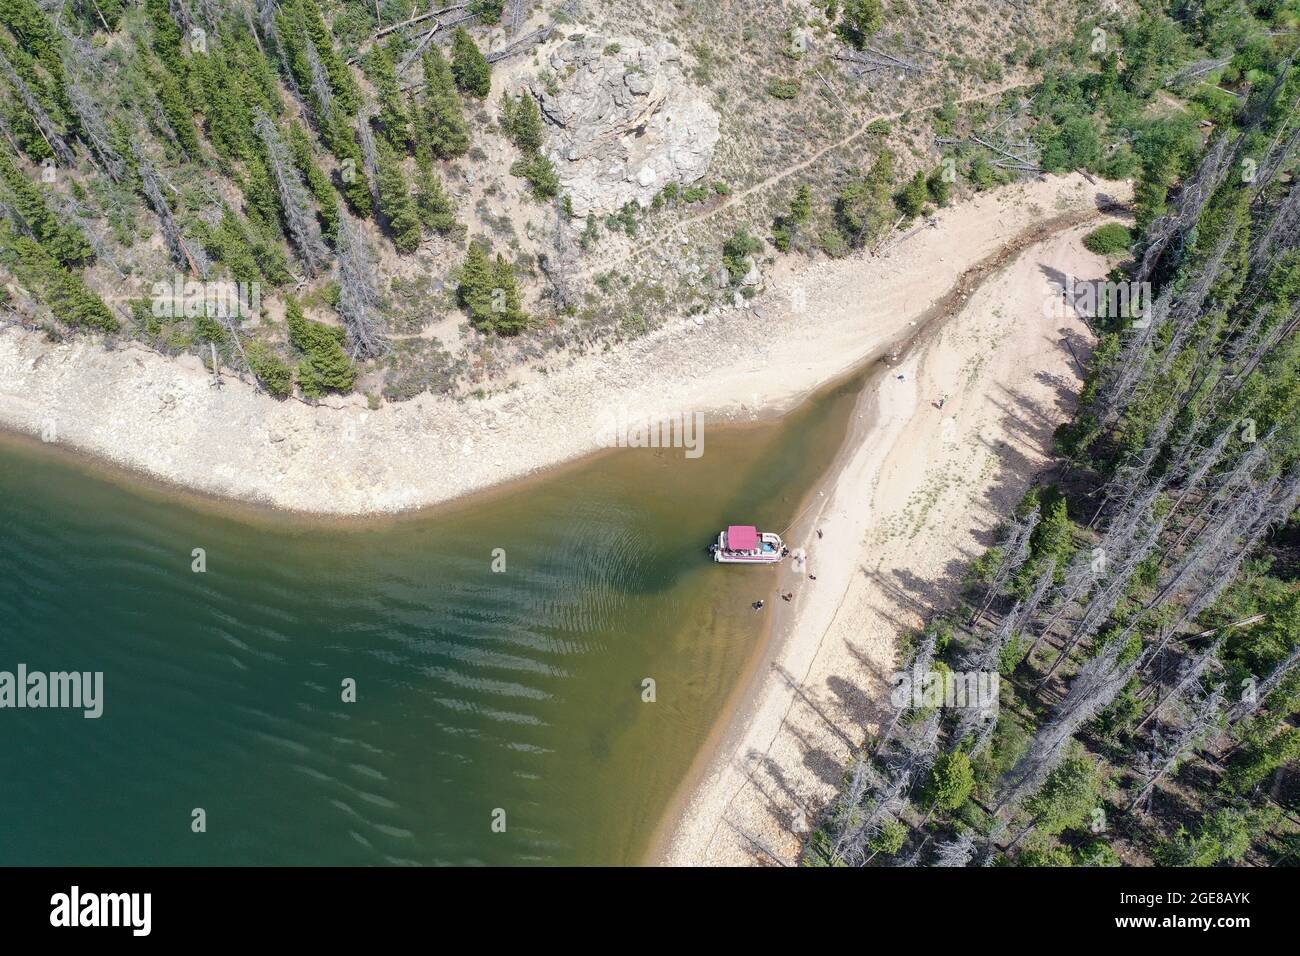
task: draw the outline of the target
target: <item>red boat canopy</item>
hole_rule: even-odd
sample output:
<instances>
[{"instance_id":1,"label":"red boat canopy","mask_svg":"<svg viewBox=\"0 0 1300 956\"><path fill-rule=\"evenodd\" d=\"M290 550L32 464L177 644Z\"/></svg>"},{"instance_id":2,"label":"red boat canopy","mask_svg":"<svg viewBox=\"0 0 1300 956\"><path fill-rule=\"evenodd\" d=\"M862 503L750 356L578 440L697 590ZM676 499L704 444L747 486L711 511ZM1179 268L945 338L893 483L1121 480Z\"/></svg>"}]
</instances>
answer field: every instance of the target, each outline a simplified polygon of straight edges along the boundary
<instances>
[{"instance_id":1,"label":"red boat canopy","mask_svg":"<svg viewBox=\"0 0 1300 956\"><path fill-rule=\"evenodd\" d=\"M757 549L759 545L758 533L756 526L728 526L726 534L727 549L734 551L744 551Z\"/></svg>"}]
</instances>

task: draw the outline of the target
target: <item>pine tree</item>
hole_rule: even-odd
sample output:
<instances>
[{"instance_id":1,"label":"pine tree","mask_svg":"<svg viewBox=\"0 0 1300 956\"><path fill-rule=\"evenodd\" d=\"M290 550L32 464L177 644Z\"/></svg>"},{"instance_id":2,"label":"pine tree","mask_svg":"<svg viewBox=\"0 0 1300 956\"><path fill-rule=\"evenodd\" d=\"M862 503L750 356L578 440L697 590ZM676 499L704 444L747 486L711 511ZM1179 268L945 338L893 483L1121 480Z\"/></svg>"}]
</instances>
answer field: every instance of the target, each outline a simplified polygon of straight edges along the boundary
<instances>
[{"instance_id":1,"label":"pine tree","mask_svg":"<svg viewBox=\"0 0 1300 956\"><path fill-rule=\"evenodd\" d=\"M883 19L883 12L881 0L845 0L843 14L839 27L840 35L852 45L861 48L879 28Z\"/></svg>"},{"instance_id":2,"label":"pine tree","mask_svg":"<svg viewBox=\"0 0 1300 956\"><path fill-rule=\"evenodd\" d=\"M194 223L194 232L206 253L225 265L231 276L238 282L251 283L260 281L262 274L256 258L253 254L250 241L240 223L238 215L228 206L224 206L219 222L211 223L201 219Z\"/></svg>"},{"instance_id":3,"label":"pine tree","mask_svg":"<svg viewBox=\"0 0 1300 956\"><path fill-rule=\"evenodd\" d=\"M378 160L379 164L378 183L381 211L386 219L397 251L404 254L412 252L418 247L421 240L421 220L415 203L410 194L402 169L399 158L389 146L380 143Z\"/></svg>"},{"instance_id":4,"label":"pine tree","mask_svg":"<svg viewBox=\"0 0 1300 956\"><path fill-rule=\"evenodd\" d=\"M71 222L64 222L48 208L42 190L20 170L7 155L0 153L0 178L6 187L16 212L26 226L49 253L65 265L75 265L90 261L94 256L93 249L80 228Z\"/></svg>"},{"instance_id":5,"label":"pine tree","mask_svg":"<svg viewBox=\"0 0 1300 956\"><path fill-rule=\"evenodd\" d=\"M502 96L502 125L513 143L524 153L531 154L540 151L543 142L544 128L542 115L536 99L526 92L516 98L507 93Z\"/></svg>"},{"instance_id":6,"label":"pine tree","mask_svg":"<svg viewBox=\"0 0 1300 956\"><path fill-rule=\"evenodd\" d=\"M405 153L412 145L411 119L395 71L391 55L384 45L376 45L364 59L367 71L377 91L379 105L378 120L381 132L388 144L395 150Z\"/></svg>"},{"instance_id":7,"label":"pine tree","mask_svg":"<svg viewBox=\"0 0 1300 956\"><path fill-rule=\"evenodd\" d=\"M457 225L454 207L434 169L433 162L427 150L422 149L417 153L416 198L417 213L424 228L430 232L445 235L454 231Z\"/></svg>"},{"instance_id":8,"label":"pine tree","mask_svg":"<svg viewBox=\"0 0 1300 956\"><path fill-rule=\"evenodd\" d=\"M789 214L785 216L778 216L774 222L772 239L775 246L780 252L788 252L791 248L797 227L805 224L812 218L811 189L806 183L799 186L792 200Z\"/></svg>"},{"instance_id":9,"label":"pine tree","mask_svg":"<svg viewBox=\"0 0 1300 956\"><path fill-rule=\"evenodd\" d=\"M554 198L559 192L559 178L553 163L545 156L539 153L533 153L516 161L511 167L511 173L528 180L533 197L540 201Z\"/></svg>"},{"instance_id":10,"label":"pine tree","mask_svg":"<svg viewBox=\"0 0 1300 956\"><path fill-rule=\"evenodd\" d=\"M467 310L474 325L482 331L492 331L502 335L515 335L526 327L529 317L523 309L513 266L499 253L493 261L483 246L476 241L470 244L461 272L457 293L459 304Z\"/></svg>"},{"instance_id":11,"label":"pine tree","mask_svg":"<svg viewBox=\"0 0 1300 956\"><path fill-rule=\"evenodd\" d=\"M929 197L929 192L924 171L918 170L899 193L896 198L896 203L901 213L909 220L921 214Z\"/></svg>"},{"instance_id":12,"label":"pine tree","mask_svg":"<svg viewBox=\"0 0 1300 956\"><path fill-rule=\"evenodd\" d=\"M289 365L266 344L252 339L245 344L244 350L250 369L272 396L279 398L285 398L291 394L293 383L292 370Z\"/></svg>"},{"instance_id":13,"label":"pine tree","mask_svg":"<svg viewBox=\"0 0 1300 956\"><path fill-rule=\"evenodd\" d=\"M445 160L465 155L470 145L469 128L464 117L463 106L449 65L438 49L434 46L423 57L424 84L424 101L416 134L418 142L429 149L434 157Z\"/></svg>"},{"instance_id":14,"label":"pine tree","mask_svg":"<svg viewBox=\"0 0 1300 956\"><path fill-rule=\"evenodd\" d=\"M949 811L955 810L962 806L969 798L974 789L975 781L970 759L966 753L960 750L954 750L940 756L935 763L932 780L931 795L935 805Z\"/></svg>"},{"instance_id":15,"label":"pine tree","mask_svg":"<svg viewBox=\"0 0 1300 956\"><path fill-rule=\"evenodd\" d=\"M1030 539L1031 553L1036 563L1051 558L1055 559L1057 566L1064 569L1074 551L1073 540L1073 524L1069 518L1067 504L1063 497L1058 496L1052 501L1044 505L1042 519L1033 532Z\"/></svg>"},{"instance_id":16,"label":"pine tree","mask_svg":"<svg viewBox=\"0 0 1300 956\"><path fill-rule=\"evenodd\" d=\"M56 320L71 326L106 332L116 332L121 324L98 295L87 287L81 276L64 267L44 246L27 236L19 234L4 220L0 218L0 259L21 281L37 292Z\"/></svg>"},{"instance_id":17,"label":"pine tree","mask_svg":"<svg viewBox=\"0 0 1300 956\"><path fill-rule=\"evenodd\" d=\"M522 306L513 266L499 253L496 258L494 273L495 286L494 293L495 297L492 326L498 334L507 335L519 334L525 328L529 318Z\"/></svg>"},{"instance_id":18,"label":"pine tree","mask_svg":"<svg viewBox=\"0 0 1300 956\"><path fill-rule=\"evenodd\" d=\"M165 68L153 74L154 86L166 120L176 138L177 143L189 159L196 160L202 156L202 149L198 133L194 124L193 111L186 100L178 79L172 72Z\"/></svg>"},{"instance_id":19,"label":"pine tree","mask_svg":"<svg viewBox=\"0 0 1300 956\"><path fill-rule=\"evenodd\" d=\"M175 75L183 76L187 67L181 53L182 35L180 25L172 14L169 0L145 0L144 7L152 28L151 43L166 69Z\"/></svg>"},{"instance_id":20,"label":"pine tree","mask_svg":"<svg viewBox=\"0 0 1300 956\"><path fill-rule=\"evenodd\" d=\"M304 63L313 53L319 60L328 78L329 86L340 108L349 115L354 115L361 105L361 93L347 64L334 48L332 33L324 20L315 0L292 0L281 5L281 22L277 23L277 35L291 46L291 59L300 64ZM303 88L312 86L311 76L301 74L296 77Z\"/></svg>"},{"instance_id":21,"label":"pine tree","mask_svg":"<svg viewBox=\"0 0 1300 956\"><path fill-rule=\"evenodd\" d=\"M373 211L373 200L369 180L365 172L364 156L351 128L341 115L336 115L334 122L323 134L330 151L340 160L337 175L342 193L356 215L367 218Z\"/></svg>"},{"instance_id":22,"label":"pine tree","mask_svg":"<svg viewBox=\"0 0 1300 956\"><path fill-rule=\"evenodd\" d=\"M739 286L752 264L751 257L762 250L762 241L749 234L748 230L742 226L735 231L724 243L722 249L724 264L730 277L731 284Z\"/></svg>"},{"instance_id":23,"label":"pine tree","mask_svg":"<svg viewBox=\"0 0 1300 956\"><path fill-rule=\"evenodd\" d=\"M928 193L936 205L942 208L947 206L951 199L952 184L945 176L945 170L941 168L933 171L926 181Z\"/></svg>"},{"instance_id":24,"label":"pine tree","mask_svg":"<svg viewBox=\"0 0 1300 956\"><path fill-rule=\"evenodd\" d=\"M462 28L457 28L453 40L453 55L451 68L457 87L463 92L481 99L486 98L490 94L491 78L491 67L469 34Z\"/></svg>"},{"instance_id":25,"label":"pine tree","mask_svg":"<svg viewBox=\"0 0 1300 956\"><path fill-rule=\"evenodd\" d=\"M339 207L338 194L327 175L316 162L308 134L296 121L289 126L288 143L295 165L303 176L317 204L322 235L332 243L336 241L339 218Z\"/></svg>"},{"instance_id":26,"label":"pine tree","mask_svg":"<svg viewBox=\"0 0 1300 956\"><path fill-rule=\"evenodd\" d=\"M457 293L458 304L465 309L476 326L486 329L490 328L493 302L493 289L495 285L493 265L485 248L477 241L472 241L468 248L465 261L461 267Z\"/></svg>"},{"instance_id":27,"label":"pine tree","mask_svg":"<svg viewBox=\"0 0 1300 956\"><path fill-rule=\"evenodd\" d=\"M859 246L878 235L892 219L893 155L887 150L877 156L871 169L865 176L855 179L841 191L836 203L836 220L850 245Z\"/></svg>"},{"instance_id":28,"label":"pine tree","mask_svg":"<svg viewBox=\"0 0 1300 956\"><path fill-rule=\"evenodd\" d=\"M286 319L291 343L305 355L298 366L298 382L305 396L315 398L330 390L342 392L350 391L356 379L356 369L342 347L346 337L345 329L306 319L297 298L286 297Z\"/></svg>"},{"instance_id":29,"label":"pine tree","mask_svg":"<svg viewBox=\"0 0 1300 956\"><path fill-rule=\"evenodd\" d=\"M792 223L798 225L804 225L810 220L812 212L811 191L809 184L801 184L792 200L789 218Z\"/></svg>"},{"instance_id":30,"label":"pine tree","mask_svg":"<svg viewBox=\"0 0 1300 956\"><path fill-rule=\"evenodd\" d=\"M469 12L479 17L480 21L487 24L495 24L499 23L505 7L505 0L469 0Z\"/></svg>"}]
</instances>

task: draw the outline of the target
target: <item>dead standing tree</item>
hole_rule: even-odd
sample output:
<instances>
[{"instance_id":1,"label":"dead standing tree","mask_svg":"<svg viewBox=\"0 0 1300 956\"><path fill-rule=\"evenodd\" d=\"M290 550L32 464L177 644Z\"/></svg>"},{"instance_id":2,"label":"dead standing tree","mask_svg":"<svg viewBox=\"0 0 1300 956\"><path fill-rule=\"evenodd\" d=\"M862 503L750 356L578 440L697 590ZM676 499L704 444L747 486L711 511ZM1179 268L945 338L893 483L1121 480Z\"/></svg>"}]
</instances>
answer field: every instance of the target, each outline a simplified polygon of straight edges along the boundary
<instances>
[{"instance_id":1,"label":"dead standing tree","mask_svg":"<svg viewBox=\"0 0 1300 956\"><path fill-rule=\"evenodd\" d=\"M1041 508L1037 505L1033 511L1021 518L1015 518L1002 548L1003 559L992 581L989 585L985 601L966 623L968 627L976 624L1000 594L1012 575L1019 570L1029 556L1029 549L1031 536L1041 519Z\"/></svg>"},{"instance_id":2,"label":"dead standing tree","mask_svg":"<svg viewBox=\"0 0 1300 956\"><path fill-rule=\"evenodd\" d=\"M42 138L50 148L59 164L66 167L75 166L75 156L65 137L65 133L61 125L55 122L0 48L0 71L17 93Z\"/></svg>"},{"instance_id":3,"label":"dead standing tree","mask_svg":"<svg viewBox=\"0 0 1300 956\"><path fill-rule=\"evenodd\" d=\"M937 847L932 865L936 867L964 867L969 866L975 854L976 848L974 841L969 833L963 832L952 840L941 844Z\"/></svg>"},{"instance_id":4,"label":"dead standing tree","mask_svg":"<svg viewBox=\"0 0 1300 956\"><path fill-rule=\"evenodd\" d=\"M1171 212L1153 222L1147 229L1147 244L1133 278L1138 284L1150 281L1154 277L1156 266L1171 245L1177 243L1172 251L1177 251L1189 231L1199 220L1206 204L1224 180L1233 162L1236 153L1227 136L1221 134L1212 142L1192 176L1184 182Z\"/></svg>"},{"instance_id":5,"label":"dead standing tree","mask_svg":"<svg viewBox=\"0 0 1300 956\"><path fill-rule=\"evenodd\" d=\"M210 270L210 263L205 252L198 246L191 248L186 242L182 230L176 221L163 193L161 183L152 165L137 142L132 145L144 196L159 219L162 236L173 261L178 268L188 269L206 280Z\"/></svg>"},{"instance_id":6,"label":"dead standing tree","mask_svg":"<svg viewBox=\"0 0 1300 956\"><path fill-rule=\"evenodd\" d=\"M1043 687L1080 644L1091 639L1108 619L1128 589L1128 585L1156 544L1167 519L1156 507L1163 487L1159 482L1133 503L1131 521L1114 521L1108 528L1108 536L1102 542L1113 541L1110 547L1103 543L1103 554L1114 555L1107 563L1118 565L1114 572L1102 580L1101 587L1088 600L1081 617L1070 630L1056 659L1038 683L1038 687Z\"/></svg>"},{"instance_id":7,"label":"dead standing tree","mask_svg":"<svg viewBox=\"0 0 1300 956\"><path fill-rule=\"evenodd\" d=\"M1140 786L1126 809L1130 812L1147 801L1158 782L1189 754L1212 729L1220 723L1223 715L1224 692L1221 684L1216 686L1196 703L1193 713L1185 723L1169 736L1156 736L1154 747L1138 756L1136 764Z\"/></svg>"},{"instance_id":8,"label":"dead standing tree","mask_svg":"<svg viewBox=\"0 0 1300 956\"><path fill-rule=\"evenodd\" d=\"M1071 683L1065 699L1052 717L1036 734L1028 750L1004 778L1002 797L994 808L995 814L1005 820L1017 805L1037 789L1065 755L1066 749L1080 728L1110 704L1144 661L1144 654L1140 653L1131 661L1124 661L1135 625L1130 626L1106 643L1098 655L1086 662Z\"/></svg>"},{"instance_id":9,"label":"dead standing tree","mask_svg":"<svg viewBox=\"0 0 1300 956\"><path fill-rule=\"evenodd\" d=\"M940 717L938 711L933 711L917 722L908 725L898 733L891 748L876 758L875 763L880 765L880 770L869 762L865 769L867 804L841 805L843 815L838 818L842 825L832 852L833 859L842 860L854 866L868 863L876 853L869 844L887 825L896 820L906 807L911 788L933 765L938 752Z\"/></svg>"},{"instance_id":10,"label":"dead standing tree","mask_svg":"<svg viewBox=\"0 0 1300 956\"><path fill-rule=\"evenodd\" d=\"M1182 662L1174 686L1166 697L1159 700L1148 714L1134 728L1135 732L1141 731L1150 721L1154 719L1169 705L1181 701L1185 695L1202 677L1210 668L1219 666L1219 656L1225 639L1221 636L1208 649Z\"/></svg>"},{"instance_id":11,"label":"dead standing tree","mask_svg":"<svg viewBox=\"0 0 1300 956\"><path fill-rule=\"evenodd\" d=\"M254 129L262 140L267 159L267 164L272 174L287 230L309 275L316 276L325 264L327 252L319 231L310 195L305 186L287 148L273 122L259 109L256 114Z\"/></svg>"},{"instance_id":12,"label":"dead standing tree","mask_svg":"<svg viewBox=\"0 0 1300 956\"><path fill-rule=\"evenodd\" d=\"M114 182L121 182L127 174L127 163L112 144L108 127L98 103L86 90L80 78L88 73L95 74L103 70L104 66L99 51L84 39L71 33L65 26L61 25L58 30L74 55L65 64L65 87L70 105L77 116L79 136L90 149L92 158Z\"/></svg>"},{"instance_id":13,"label":"dead standing tree","mask_svg":"<svg viewBox=\"0 0 1300 956\"><path fill-rule=\"evenodd\" d=\"M531 5L530 0L507 0L506 12L504 19L508 26L510 36L517 36L526 18Z\"/></svg>"},{"instance_id":14,"label":"dead standing tree","mask_svg":"<svg viewBox=\"0 0 1300 956\"><path fill-rule=\"evenodd\" d=\"M1277 688L1285 677L1300 664L1300 647L1297 647L1281 662L1272 670L1267 678L1261 682L1230 709L1228 718L1229 724L1236 724L1253 714Z\"/></svg>"},{"instance_id":15,"label":"dead standing tree","mask_svg":"<svg viewBox=\"0 0 1300 956\"><path fill-rule=\"evenodd\" d=\"M400 78L411 65L420 58L438 32L467 25L477 21L481 15L471 12L445 20L437 19L442 14L461 9L468 4L462 4L457 6L449 7L432 15L435 21L433 26L422 35L420 39L397 65L395 73ZM403 86L408 90L413 87Z\"/></svg>"},{"instance_id":16,"label":"dead standing tree","mask_svg":"<svg viewBox=\"0 0 1300 956\"><path fill-rule=\"evenodd\" d=\"M554 208L553 252L539 252L537 259L538 267L551 286L561 306L567 308L577 304L579 297L574 278L579 270L577 249L561 203L557 201Z\"/></svg>"},{"instance_id":17,"label":"dead standing tree","mask_svg":"<svg viewBox=\"0 0 1300 956\"><path fill-rule=\"evenodd\" d=\"M332 89L323 64L313 42L308 38L304 45L311 75L311 91L314 102L314 114L318 130L323 130L334 122L335 113Z\"/></svg>"},{"instance_id":18,"label":"dead standing tree","mask_svg":"<svg viewBox=\"0 0 1300 956\"><path fill-rule=\"evenodd\" d=\"M339 265L339 300L338 311L345 322L353 360L379 357L389 350L384 334L385 324L382 297L375 282L376 268L374 258L360 225L349 214L343 213L340 218L337 250Z\"/></svg>"},{"instance_id":19,"label":"dead standing tree","mask_svg":"<svg viewBox=\"0 0 1300 956\"><path fill-rule=\"evenodd\" d=\"M870 859L869 844L885 825L903 812L907 804L907 795L918 771L931 765L938 751L939 715L935 711L918 724L904 725L901 720L911 709L904 705L898 706L872 752L857 754L850 767L847 784L839 793L828 814L827 826L834 839L830 858L858 866ZM936 647L935 635L926 633L909 661L909 668L914 676L930 674Z\"/></svg>"},{"instance_id":20,"label":"dead standing tree","mask_svg":"<svg viewBox=\"0 0 1300 956\"><path fill-rule=\"evenodd\" d=\"M366 110L358 117L358 136L366 169L369 189L374 206L380 215L384 215L379 188L380 176L378 151L374 137L371 120L375 114L373 110Z\"/></svg>"}]
</instances>

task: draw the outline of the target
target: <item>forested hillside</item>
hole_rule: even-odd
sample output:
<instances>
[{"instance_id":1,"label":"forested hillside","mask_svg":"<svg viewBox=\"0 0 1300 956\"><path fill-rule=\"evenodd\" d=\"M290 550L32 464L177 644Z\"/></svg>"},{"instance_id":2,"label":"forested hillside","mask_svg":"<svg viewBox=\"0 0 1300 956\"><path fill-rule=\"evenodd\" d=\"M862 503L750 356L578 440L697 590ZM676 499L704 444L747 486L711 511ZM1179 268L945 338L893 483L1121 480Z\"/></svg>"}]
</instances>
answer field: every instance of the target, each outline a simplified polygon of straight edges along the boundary
<instances>
[{"instance_id":1,"label":"forested hillside","mask_svg":"<svg viewBox=\"0 0 1300 956\"><path fill-rule=\"evenodd\" d=\"M874 248L929 209L1011 173L994 161L944 172L933 132L951 117L1040 72L1052 42L1077 21L1075 0L1013 9L995 30L977 3L776 0L712 5L636 0L597 4L565 0L467 0L418 6L387 0L0 0L0 321L43 329L50 340L89 335L175 355L187 353L280 399L364 392L373 405L431 392L463 396L506 385L510 368L571 352L607 348L681 315L745 307L778 257L839 255ZM673 105L721 116L718 147L689 181L657 181L644 197L601 212L578 211L557 174L559 109L538 104L592 73L617 87L673 91ZM594 49L595 66L559 56L565 43ZM561 134L581 141L589 130L566 128ZM633 142L644 130L612 130ZM647 64L663 74L640 81Z\"/></svg>"},{"instance_id":2,"label":"forested hillside","mask_svg":"<svg viewBox=\"0 0 1300 956\"><path fill-rule=\"evenodd\" d=\"M918 680L949 688L973 674L999 674L1000 696L973 708L907 700L889 712L846 775L844 789L807 847L806 862L835 865L1272 865L1294 863L1300 850L1300 576L1300 236L1300 192L1295 183L1300 132L1300 92L1295 7L1271 3L1176 6L1123 34L1179 54L1147 60L1139 76L1125 49L1052 72L1034 99L1047 121L1035 136L1045 158L1060 150L1087 155L1101 172L1109 162L1141 165L1136 240L1111 279L1150 287L1150 300L1137 309L1102 308L1090 320L1099 338L1076 418L1057 432L1057 464L1008 519L999 544L974 564L963 603L906 640L899 662ZM1193 77L1195 89L1172 118L1153 125L1140 114L1168 107L1170 85ZM1099 154L1092 135L1128 115L1134 136ZM1112 227L1089 240L1101 252L1124 251L1132 237Z\"/></svg>"}]
</instances>

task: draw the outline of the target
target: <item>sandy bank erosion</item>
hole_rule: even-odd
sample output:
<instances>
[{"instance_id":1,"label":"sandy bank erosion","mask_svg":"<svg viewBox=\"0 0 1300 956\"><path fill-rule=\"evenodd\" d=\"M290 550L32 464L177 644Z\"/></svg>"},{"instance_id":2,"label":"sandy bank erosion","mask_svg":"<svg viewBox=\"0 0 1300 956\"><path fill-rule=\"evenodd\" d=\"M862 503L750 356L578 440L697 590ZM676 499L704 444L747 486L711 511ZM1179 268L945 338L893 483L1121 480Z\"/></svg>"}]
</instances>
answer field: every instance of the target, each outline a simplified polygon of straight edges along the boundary
<instances>
[{"instance_id":1,"label":"sandy bank erosion","mask_svg":"<svg viewBox=\"0 0 1300 956\"><path fill-rule=\"evenodd\" d=\"M1081 245L1093 223L1062 230L1020 252L939 323L935 332L862 394L853 433L807 518L787 537L792 546L807 547L813 581L790 574L796 605L712 754L664 842L663 859L672 864L795 863L806 831L835 793L854 748L861 747L888 693L897 637L957 594L967 563L992 542L992 532L1046 461L1054 428L1073 411L1091 339L1087 326L1061 302L1060 278L1104 278L1109 264Z\"/></svg>"},{"instance_id":2,"label":"sandy bank erosion","mask_svg":"<svg viewBox=\"0 0 1300 956\"><path fill-rule=\"evenodd\" d=\"M305 512L342 515L393 512L442 502L597 450L610 409L624 409L629 417L704 411L706 424L786 410L808 392L908 332L909 326L971 266L1023 231L1054 217L1093 211L1106 188L1072 175L1010 186L940 213L935 228L920 226L877 258L856 257L792 271L777 269L770 290L748 309L670 323L643 339L600 355L583 356L548 374L535 373L516 388L478 401L457 402L428 395L371 411L355 396L315 408L296 401L277 402L234 380L217 390L196 359L172 360L130 345L111 351L93 339L50 344L38 333L16 327L0 330L0 427L33 435L53 434L61 444L194 490Z\"/></svg>"}]
</instances>

